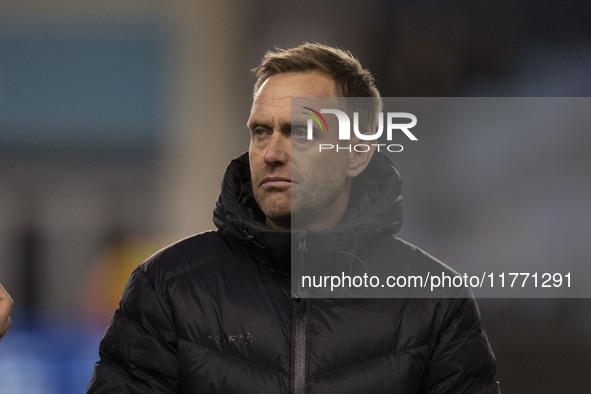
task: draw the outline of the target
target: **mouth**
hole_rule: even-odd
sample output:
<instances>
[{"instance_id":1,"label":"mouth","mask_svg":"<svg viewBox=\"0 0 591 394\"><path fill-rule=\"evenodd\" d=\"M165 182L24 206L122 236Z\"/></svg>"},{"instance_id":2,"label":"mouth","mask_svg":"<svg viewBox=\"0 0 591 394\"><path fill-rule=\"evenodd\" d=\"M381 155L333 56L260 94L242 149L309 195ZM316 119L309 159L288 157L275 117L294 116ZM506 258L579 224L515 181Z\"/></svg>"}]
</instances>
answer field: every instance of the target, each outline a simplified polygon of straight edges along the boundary
<instances>
[{"instance_id":1,"label":"mouth","mask_svg":"<svg viewBox=\"0 0 591 394\"><path fill-rule=\"evenodd\" d=\"M290 186L292 182L289 178L279 177L268 177L263 179L260 185L266 187L285 187Z\"/></svg>"}]
</instances>

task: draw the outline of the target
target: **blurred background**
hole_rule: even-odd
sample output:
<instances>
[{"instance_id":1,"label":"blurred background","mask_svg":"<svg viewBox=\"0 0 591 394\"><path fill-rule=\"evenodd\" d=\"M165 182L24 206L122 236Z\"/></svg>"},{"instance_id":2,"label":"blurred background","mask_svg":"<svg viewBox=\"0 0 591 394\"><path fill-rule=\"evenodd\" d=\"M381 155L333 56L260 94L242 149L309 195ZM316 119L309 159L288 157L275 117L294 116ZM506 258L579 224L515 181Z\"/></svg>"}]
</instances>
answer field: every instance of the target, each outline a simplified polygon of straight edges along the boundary
<instances>
[{"instance_id":1,"label":"blurred background","mask_svg":"<svg viewBox=\"0 0 591 394\"><path fill-rule=\"evenodd\" d=\"M248 147L248 131L244 125L249 113L254 78L249 71L267 50L313 40L350 50L373 72L383 96L538 96L583 97L591 94L591 3L576 1L394 1L390 0L274 2L270 0L220 1L78 0L18 1L0 0L0 280L15 300L12 328L0 344L0 393L79 393L85 390L98 354L98 345L129 274L144 258L175 240L213 227L211 215L225 165ZM424 144L422 160L402 160L399 166L405 181L405 221L401 235L453 266L455 260L495 255L505 267L513 259L549 256L544 263L557 269L570 262L589 264L591 229L589 218L591 151L591 133L574 136L560 132L541 138L533 132L509 150L500 138L476 139L453 152L446 143ZM498 376L504 393L591 393L591 302L587 299L481 299L479 307L498 362ZM540 170L537 191L507 195L507 188L517 187ZM460 173L453 185L446 181L446 170ZM545 160L559 145L563 155ZM469 152L468 159L453 160L461 152ZM571 226L571 219L588 226Z\"/></svg>"}]
</instances>

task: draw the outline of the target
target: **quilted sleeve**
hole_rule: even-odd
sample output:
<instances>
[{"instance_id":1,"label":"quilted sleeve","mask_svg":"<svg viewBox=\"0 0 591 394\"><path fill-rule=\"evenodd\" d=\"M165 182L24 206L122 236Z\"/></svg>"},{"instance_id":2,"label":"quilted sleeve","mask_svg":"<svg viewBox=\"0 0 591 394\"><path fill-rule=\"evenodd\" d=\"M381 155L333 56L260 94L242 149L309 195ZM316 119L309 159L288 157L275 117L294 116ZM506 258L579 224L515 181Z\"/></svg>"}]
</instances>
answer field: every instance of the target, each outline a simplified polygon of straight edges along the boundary
<instances>
[{"instance_id":1,"label":"quilted sleeve","mask_svg":"<svg viewBox=\"0 0 591 394\"><path fill-rule=\"evenodd\" d=\"M499 385L495 378L496 366L496 361L481 323L479 310L473 297L451 299L447 312L444 318L437 344L431 358L428 368L425 389L425 393L436 394L448 393L493 394L500 393Z\"/></svg>"},{"instance_id":2,"label":"quilted sleeve","mask_svg":"<svg viewBox=\"0 0 591 394\"><path fill-rule=\"evenodd\" d=\"M120 302L120 307L115 313L100 345L100 360L96 364L87 393L145 393L149 392L170 393L178 391L178 363L177 340L169 308L157 292L141 266L132 273L127 283Z\"/></svg>"}]
</instances>

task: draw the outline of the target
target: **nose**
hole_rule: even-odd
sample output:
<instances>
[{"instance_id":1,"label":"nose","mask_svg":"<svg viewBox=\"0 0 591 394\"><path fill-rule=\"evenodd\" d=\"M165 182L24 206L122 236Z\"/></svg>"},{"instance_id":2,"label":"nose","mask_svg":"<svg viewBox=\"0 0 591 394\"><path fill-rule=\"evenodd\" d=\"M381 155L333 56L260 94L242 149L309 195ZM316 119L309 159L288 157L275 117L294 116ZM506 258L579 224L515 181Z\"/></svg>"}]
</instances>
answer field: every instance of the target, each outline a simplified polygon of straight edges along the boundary
<instances>
[{"instance_id":1,"label":"nose","mask_svg":"<svg viewBox=\"0 0 591 394\"><path fill-rule=\"evenodd\" d=\"M281 133L273 133L268 144L265 149L263 156L265 163L272 165L284 165L289 161L291 152L291 146L289 138Z\"/></svg>"}]
</instances>

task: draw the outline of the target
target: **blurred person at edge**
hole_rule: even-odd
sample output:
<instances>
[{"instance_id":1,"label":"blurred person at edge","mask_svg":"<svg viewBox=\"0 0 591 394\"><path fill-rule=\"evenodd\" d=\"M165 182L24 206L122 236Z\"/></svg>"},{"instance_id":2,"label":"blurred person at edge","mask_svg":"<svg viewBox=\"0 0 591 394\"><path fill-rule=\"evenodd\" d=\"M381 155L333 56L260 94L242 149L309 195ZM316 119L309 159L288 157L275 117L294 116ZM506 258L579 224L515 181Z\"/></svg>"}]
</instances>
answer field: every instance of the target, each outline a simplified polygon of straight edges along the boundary
<instances>
[{"instance_id":1,"label":"blurred person at edge","mask_svg":"<svg viewBox=\"0 0 591 394\"><path fill-rule=\"evenodd\" d=\"M0 283L0 340L4 337L11 325L10 313L11 313L14 303L12 299L4 287Z\"/></svg>"},{"instance_id":2,"label":"blurred person at edge","mask_svg":"<svg viewBox=\"0 0 591 394\"><path fill-rule=\"evenodd\" d=\"M500 390L495 378L496 362L482 326L474 298L292 298L290 289L292 236L307 245L300 252L301 262L328 242L369 265L388 256L394 264L429 266L432 270L454 272L419 249L393 236L401 224L400 176L388 156L380 152L342 152L338 155L307 149L299 129L292 130L291 97L380 97L372 75L348 52L322 45L307 43L295 48L267 53L254 71L257 77L251 113L247 123L251 137L249 151L229 163L213 215L217 230L191 236L156 253L136 269L127 282L120 304L101 343L99 357L87 392L92 393L175 393L496 393ZM374 245L388 254L370 255ZM324 133L321 138L337 138ZM299 157L291 156L298 148Z\"/></svg>"}]
</instances>

